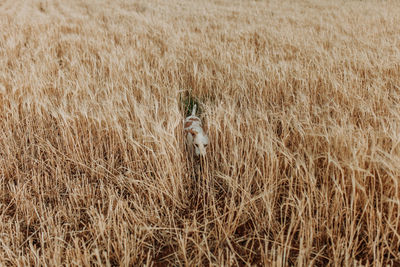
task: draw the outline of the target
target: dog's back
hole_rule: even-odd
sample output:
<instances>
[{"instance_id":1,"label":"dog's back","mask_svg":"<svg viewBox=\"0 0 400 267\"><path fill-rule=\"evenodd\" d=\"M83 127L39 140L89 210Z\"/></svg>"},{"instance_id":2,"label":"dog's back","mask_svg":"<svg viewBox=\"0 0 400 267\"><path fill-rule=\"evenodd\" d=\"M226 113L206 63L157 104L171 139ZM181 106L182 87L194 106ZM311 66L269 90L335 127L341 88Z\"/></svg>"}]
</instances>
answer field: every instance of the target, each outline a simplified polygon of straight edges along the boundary
<instances>
[{"instance_id":1,"label":"dog's back","mask_svg":"<svg viewBox=\"0 0 400 267\"><path fill-rule=\"evenodd\" d=\"M195 104L192 111L191 115L186 118L184 126L186 132L186 129L192 128L196 126L200 126L201 128L202 124L200 118L197 117L196 114L197 105Z\"/></svg>"}]
</instances>

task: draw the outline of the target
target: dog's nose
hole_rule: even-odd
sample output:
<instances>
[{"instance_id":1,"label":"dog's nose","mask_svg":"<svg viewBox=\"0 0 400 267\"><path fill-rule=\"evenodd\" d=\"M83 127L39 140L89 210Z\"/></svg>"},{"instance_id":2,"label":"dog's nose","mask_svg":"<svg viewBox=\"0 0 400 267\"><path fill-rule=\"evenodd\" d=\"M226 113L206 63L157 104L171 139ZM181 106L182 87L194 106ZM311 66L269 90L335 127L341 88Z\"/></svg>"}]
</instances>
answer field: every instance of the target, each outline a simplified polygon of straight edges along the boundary
<instances>
[{"instance_id":1,"label":"dog's nose","mask_svg":"<svg viewBox=\"0 0 400 267\"><path fill-rule=\"evenodd\" d=\"M201 156L205 157L206 155L206 153L205 149L202 149L199 151L200 153L199 152L200 156Z\"/></svg>"}]
</instances>

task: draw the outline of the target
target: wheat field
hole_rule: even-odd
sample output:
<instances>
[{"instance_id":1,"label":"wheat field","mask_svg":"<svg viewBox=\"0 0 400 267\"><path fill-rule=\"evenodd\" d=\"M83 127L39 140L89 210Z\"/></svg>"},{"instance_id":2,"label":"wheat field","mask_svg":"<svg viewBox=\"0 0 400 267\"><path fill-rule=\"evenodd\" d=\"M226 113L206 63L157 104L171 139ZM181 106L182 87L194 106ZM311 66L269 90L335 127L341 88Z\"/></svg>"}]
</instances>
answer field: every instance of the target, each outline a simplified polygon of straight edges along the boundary
<instances>
[{"instance_id":1,"label":"wheat field","mask_svg":"<svg viewBox=\"0 0 400 267\"><path fill-rule=\"evenodd\" d=\"M0 266L244 266L365 266L400 265L400 1L332 1L303 0L299 1L203 0L97 0L45 1L2 0L0 4ZM207 157L201 160L193 159L187 151L182 127L188 100L199 102L202 119L210 139Z\"/></svg>"}]
</instances>

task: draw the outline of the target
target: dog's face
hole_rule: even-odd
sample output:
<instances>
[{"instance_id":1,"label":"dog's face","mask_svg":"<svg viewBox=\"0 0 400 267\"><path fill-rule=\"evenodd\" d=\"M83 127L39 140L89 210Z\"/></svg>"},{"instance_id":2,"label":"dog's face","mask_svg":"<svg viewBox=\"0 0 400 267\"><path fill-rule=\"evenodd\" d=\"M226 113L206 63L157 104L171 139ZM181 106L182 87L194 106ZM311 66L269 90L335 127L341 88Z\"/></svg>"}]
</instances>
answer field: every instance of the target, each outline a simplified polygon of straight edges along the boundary
<instances>
[{"instance_id":1,"label":"dog's face","mask_svg":"<svg viewBox=\"0 0 400 267\"><path fill-rule=\"evenodd\" d=\"M204 134L200 132L201 133L197 133L194 137L193 144L195 148L195 152L196 156L204 156L206 155L206 151L209 141L208 137Z\"/></svg>"}]
</instances>

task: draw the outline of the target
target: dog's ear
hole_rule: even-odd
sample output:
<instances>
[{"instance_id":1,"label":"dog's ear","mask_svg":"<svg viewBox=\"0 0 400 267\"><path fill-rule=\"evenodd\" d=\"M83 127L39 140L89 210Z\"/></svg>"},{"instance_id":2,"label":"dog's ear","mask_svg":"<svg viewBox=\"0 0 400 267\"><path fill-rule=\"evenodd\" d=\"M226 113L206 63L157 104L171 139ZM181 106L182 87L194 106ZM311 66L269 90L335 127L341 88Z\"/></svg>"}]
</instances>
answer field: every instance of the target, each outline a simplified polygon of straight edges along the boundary
<instances>
[{"instance_id":1,"label":"dog's ear","mask_svg":"<svg viewBox=\"0 0 400 267\"><path fill-rule=\"evenodd\" d=\"M187 131L192 134L193 137L197 135L198 133L198 132L192 129L188 129Z\"/></svg>"}]
</instances>

